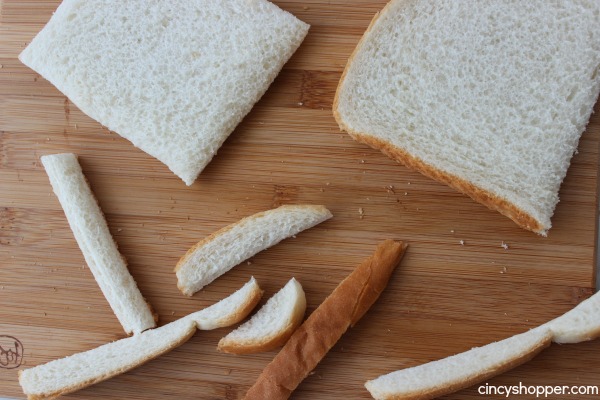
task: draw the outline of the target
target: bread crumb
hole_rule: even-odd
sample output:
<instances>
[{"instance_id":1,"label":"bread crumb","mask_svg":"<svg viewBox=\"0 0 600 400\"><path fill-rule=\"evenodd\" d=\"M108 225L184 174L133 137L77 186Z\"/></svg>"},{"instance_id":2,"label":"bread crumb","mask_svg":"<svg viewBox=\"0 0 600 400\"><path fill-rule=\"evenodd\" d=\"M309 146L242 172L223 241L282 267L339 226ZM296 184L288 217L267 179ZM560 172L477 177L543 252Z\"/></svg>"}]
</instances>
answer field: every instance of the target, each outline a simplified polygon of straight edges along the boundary
<instances>
[{"instance_id":1,"label":"bread crumb","mask_svg":"<svg viewBox=\"0 0 600 400\"><path fill-rule=\"evenodd\" d=\"M360 161L361 164L364 164L365 162L364 158L363 160L362 158Z\"/></svg>"},{"instance_id":2,"label":"bread crumb","mask_svg":"<svg viewBox=\"0 0 600 400\"><path fill-rule=\"evenodd\" d=\"M507 244L503 241L502 240L501 246L504 250L508 250L509 247L508 244Z\"/></svg>"},{"instance_id":3,"label":"bread crumb","mask_svg":"<svg viewBox=\"0 0 600 400\"><path fill-rule=\"evenodd\" d=\"M451 228L450 233L455 233L454 229L452 229Z\"/></svg>"},{"instance_id":4,"label":"bread crumb","mask_svg":"<svg viewBox=\"0 0 600 400\"><path fill-rule=\"evenodd\" d=\"M292 238L295 239L296 239L297 236L296 235L292 235Z\"/></svg>"},{"instance_id":5,"label":"bread crumb","mask_svg":"<svg viewBox=\"0 0 600 400\"><path fill-rule=\"evenodd\" d=\"M303 10L306 10L304 11L309 10L309 7L307 6L303 6Z\"/></svg>"},{"instance_id":6,"label":"bread crumb","mask_svg":"<svg viewBox=\"0 0 600 400\"><path fill-rule=\"evenodd\" d=\"M461 245L465 245L465 241L464 240L460 240L459 243Z\"/></svg>"},{"instance_id":7,"label":"bread crumb","mask_svg":"<svg viewBox=\"0 0 600 400\"><path fill-rule=\"evenodd\" d=\"M361 219L363 219L364 215L364 209L361 207L360 206L358 210L360 218Z\"/></svg>"},{"instance_id":8,"label":"bread crumb","mask_svg":"<svg viewBox=\"0 0 600 400\"><path fill-rule=\"evenodd\" d=\"M175 311L172 311L171 314L173 317L175 315Z\"/></svg>"},{"instance_id":9,"label":"bread crumb","mask_svg":"<svg viewBox=\"0 0 600 400\"><path fill-rule=\"evenodd\" d=\"M303 102L298 102L298 104L297 102L298 106L303 106Z\"/></svg>"},{"instance_id":10,"label":"bread crumb","mask_svg":"<svg viewBox=\"0 0 600 400\"><path fill-rule=\"evenodd\" d=\"M251 261L247 261L247 265L251 265L253 263Z\"/></svg>"},{"instance_id":11,"label":"bread crumb","mask_svg":"<svg viewBox=\"0 0 600 400\"><path fill-rule=\"evenodd\" d=\"M506 266L503 266L501 272L500 270L500 274L504 274L507 273L507 269Z\"/></svg>"},{"instance_id":12,"label":"bread crumb","mask_svg":"<svg viewBox=\"0 0 600 400\"><path fill-rule=\"evenodd\" d=\"M408 192L404 192L404 195L407 196L408 194Z\"/></svg>"},{"instance_id":13,"label":"bread crumb","mask_svg":"<svg viewBox=\"0 0 600 400\"><path fill-rule=\"evenodd\" d=\"M119 228L118 227L117 232L120 232L124 229L120 228Z\"/></svg>"},{"instance_id":14,"label":"bread crumb","mask_svg":"<svg viewBox=\"0 0 600 400\"><path fill-rule=\"evenodd\" d=\"M330 184L330 182L326 182L326 186L329 186Z\"/></svg>"},{"instance_id":15,"label":"bread crumb","mask_svg":"<svg viewBox=\"0 0 600 400\"><path fill-rule=\"evenodd\" d=\"M0 63L0 69L4 68L3 67L2 63L1 65Z\"/></svg>"},{"instance_id":16,"label":"bread crumb","mask_svg":"<svg viewBox=\"0 0 600 400\"><path fill-rule=\"evenodd\" d=\"M389 185L385 187L387 192L390 193L395 194L394 187L393 185Z\"/></svg>"}]
</instances>

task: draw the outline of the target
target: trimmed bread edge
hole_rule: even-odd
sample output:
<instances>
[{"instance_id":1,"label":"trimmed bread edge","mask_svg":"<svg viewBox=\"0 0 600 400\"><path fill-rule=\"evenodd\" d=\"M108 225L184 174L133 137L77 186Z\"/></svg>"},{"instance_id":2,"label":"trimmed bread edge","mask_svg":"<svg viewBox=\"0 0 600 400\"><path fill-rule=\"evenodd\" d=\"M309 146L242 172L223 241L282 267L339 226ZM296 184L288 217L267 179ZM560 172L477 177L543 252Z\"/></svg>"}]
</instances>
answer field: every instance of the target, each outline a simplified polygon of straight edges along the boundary
<instances>
[{"instance_id":1,"label":"trimmed bread edge","mask_svg":"<svg viewBox=\"0 0 600 400\"><path fill-rule=\"evenodd\" d=\"M293 278L291 279L297 282L300 289L301 294L295 301L288 323L285 328L268 336L266 336L254 341L237 341L233 339L228 339L228 336L223 337L218 343L217 350L225 353L242 355L243 354L250 354L269 351L285 344L290 337L303 321L306 310L306 296L300 284Z\"/></svg>"},{"instance_id":2,"label":"trimmed bread edge","mask_svg":"<svg viewBox=\"0 0 600 400\"><path fill-rule=\"evenodd\" d=\"M429 390L424 390L403 394L386 393L383 397L373 397L378 400L429 400L467 388L477 383L505 372L531 360L543 350L551 345L552 341L552 332L548 329L544 337L531 348L514 358L510 359L505 363L492 370L486 372L469 378L457 381L443 387L432 388ZM367 386L370 381L364 385Z\"/></svg>"},{"instance_id":3,"label":"trimmed bread edge","mask_svg":"<svg viewBox=\"0 0 600 400\"><path fill-rule=\"evenodd\" d=\"M224 227L212 233L192 246L178 261L173 271L177 273L188 260L196 251L207 243L214 240L243 222L250 221L263 216L267 213L282 208L294 208L298 207L307 208L312 208L315 213L322 213L327 216L325 219L326 220L332 217L332 213L323 205L318 205L291 204L287 205L282 205L278 207L256 213L243 218ZM182 284L178 277L177 287L184 295L192 297L197 291L190 290Z\"/></svg>"},{"instance_id":4,"label":"trimmed bread edge","mask_svg":"<svg viewBox=\"0 0 600 400\"><path fill-rule=\"evenodd\" d=\"M34 400L53 399L66 394L72 393L106 380L129 371L136 368L181 345L190 339L196 333L196 327L194 322L190 321L189 333L180 339L182 340L174 341L166 351L160 351L150 354L138 364L128 366L97 377L89 380L83 381L71 386L63 388L55 392L41 395L37 395L27 394L27 400ZM18 377L20 381L23 370L18 370Z\"/></svg>"},{"instance_id":5,"label":"trimmed bread edge","mask_svg":"<svg viewBox=\"0 0 600 400\"><path fill-rule=\"evenodd\" d=\"M332 109L333 115L341 130L346 132L356 141L367 145L381 152L390 158L428 177L451 187L468 196L492 210L496 211L509 218L521 228L532 231L542 236L546 236L552 225L545 225L526 212L507 200L479 187L468 181L459 177L445 172L411 155L405 150L364 132L359 132L352 129L345 123L339 111L339 97L344 84L346 76L355 57L362 48L365 40L380 16L390 8L393 1L389 1L383 9L375 14L366 30L348 59L336 89Z\"/></svg>"}]
</instances>

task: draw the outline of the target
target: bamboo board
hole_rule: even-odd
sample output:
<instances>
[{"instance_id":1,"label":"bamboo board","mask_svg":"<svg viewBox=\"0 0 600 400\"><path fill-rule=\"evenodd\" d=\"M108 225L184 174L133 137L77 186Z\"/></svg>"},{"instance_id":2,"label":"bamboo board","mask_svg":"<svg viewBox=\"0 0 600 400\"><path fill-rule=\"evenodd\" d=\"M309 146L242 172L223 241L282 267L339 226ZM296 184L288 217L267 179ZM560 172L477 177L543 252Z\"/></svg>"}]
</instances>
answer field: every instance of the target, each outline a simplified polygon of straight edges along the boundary
<instances>
[{"instance_id":1,"label":"bamboo board","mask_svg":"<svg viewBox=\"0 0 600 400\"><path fill-rule=\"evenodd\" d=\"M125 335L89 272L39 160L40 155L62 152L76 153L139 288L159 314L161 325L216 302L255 276L269 297L294 276L304 285L310 313L357 264L371 253L378 242L388 237L410 242L408 253L379 301L358 325L349 331L293 395L294 399L369 399L363 382L380 374L434 360L524 331L565 312L592 293L596 235L600 119L597 112L586 131L563 186L549 238L542 238L518 228L510 220L350 139L338 129L331 112L334 91L346 61L375 12L383 7L384 1L275 1L282 7L313 26L306 40L264 97L238 127L194 185L187 187L156 160L84 115L50 84L15 58L49 18L59 1L6 0L0 5L0 334L18 338L25 348L22 367L29 367L104 344ZM68 396L83 399L117 398L240 399L276 352L245 356L224 355L214 350L227 328L209 332L200 332L180 348L124 375ZM177 290L173 266L189 247L210 233L245 216L285 203L326 204L335 218L263 252L230 272L190 299ZM552 346L531 362L486 382L492 385L596 385L600 374L600 340L576 345ZM0 368L0 396L22 397L15 369ZM447 399L480 398L476 386L451 395Z\"/></svg>"}]
</instances>

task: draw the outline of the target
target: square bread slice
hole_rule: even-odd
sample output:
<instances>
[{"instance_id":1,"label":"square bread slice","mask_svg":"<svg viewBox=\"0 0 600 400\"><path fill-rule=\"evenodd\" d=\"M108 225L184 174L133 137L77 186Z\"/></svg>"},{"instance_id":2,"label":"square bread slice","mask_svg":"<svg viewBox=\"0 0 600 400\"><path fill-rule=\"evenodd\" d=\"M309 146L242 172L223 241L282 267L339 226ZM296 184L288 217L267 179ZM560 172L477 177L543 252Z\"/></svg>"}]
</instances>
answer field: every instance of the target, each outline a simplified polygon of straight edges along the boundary
<instances>
[{"instance_id":1,"label":"square bread slice","mask_svg":"<svg viewBox=\"0 0 600 400\"><path fill-rule=\"evenodd\" d=\"M392 0L374 19L349 60L337 90L333 108L337 123L355 139L380 150L392 158L432 178L447 184L509 217L522 227L544 235L550 228L560 186L591 114L600 88L600 0L567 0L550 2L543 0L483 0L474 2L447 0Z\"/></svg>"},{"instance_id":2,"label":"square bread slice","mask_svg":"<svg viewBox=\"0 0 600 400\"><path fill-rule=\"evenodd\" d=\"M232 131L268 88L284 64L303 41L309 26L267 0L230 0L224 1L202 0L102 0L98 1L64 0L45 27L19 56L20 60L52 83L85 113L165 164L188 185L192 184Z\"/></svg>"}]
</instances>

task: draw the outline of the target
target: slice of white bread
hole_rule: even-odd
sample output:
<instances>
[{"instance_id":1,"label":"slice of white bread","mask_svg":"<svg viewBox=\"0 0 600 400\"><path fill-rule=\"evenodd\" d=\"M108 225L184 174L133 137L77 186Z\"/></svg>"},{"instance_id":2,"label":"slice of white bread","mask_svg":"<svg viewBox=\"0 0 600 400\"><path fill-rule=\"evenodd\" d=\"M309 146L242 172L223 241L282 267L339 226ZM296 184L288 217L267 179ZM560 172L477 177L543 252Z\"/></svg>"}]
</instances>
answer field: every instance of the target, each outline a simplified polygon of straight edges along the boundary
<instances>
[{"instance_id":1,"label":"slice of white bread","mask_svg":"<svg viewBox=\"0 0 600 400\"><path fill-rule=\"evenodd\" d=\"M19 382L24 392L30 400L52 398L84 388L130 370L159 356L186 342L198 330L209 330L232 325L246 317L258 303L263 293L253 277L243 287L228 297L209 307L158 328L149 330L134 336L103 345L97 348L60 359L28 369L19 371Z\"/></svg>"},{"instance_id":2,"label":"slice of white bread","mask_svg":"<svg viewBox=\"0 0 600 400\"><path fill-rule=\"evenodd\" d=\"M548 328L537 328L515 336L436 361L397 371L367 382L365 386L374 399L381 400L404 399L430 399L468 387L474 384L513 368L529 360L542 350L551 344L552 334Z\"/></svg>"},{"instance_id":3,"label":"slice of white bread","mask_svg":"<svg viewBox=\"0 0 600 400\"><path fill-rule=\"evenodd\" d=\"M332 213L323 206L311 205L284 205L277 208L249 216L214 233L196 244L180 259L175 268L179 288L183 294L190 296L241 262L289 237L314 226L332 217Z\"/></svg>"},{"instance_id":4,"label":"slice of white bread","mask_svg":"<svg viewBox=\"0 0 600 400\"><path fill-rule=\"evenodd\" d=\"M290 337L303 320L306 308L306 298L301 284L293 277L283 288L269 299L265 305L260 308L252 318L220 340L217 349L223 352L235 354L248 354L271 350L284 344Z\"/></svg>"},{"instance_id":5,"label":"slice of white bread","mask_svg":"<svg viewBox=\"0 0 600 400\"><path fill-rule=\"evenodd\" d=\"M311 314L307 319L293 334L273 360L265 368L255 383L243 397L247 400L286 400L296 388L311 372L348 329L356 324L375 302L387 285L392 273L399 264L405 252L407 245L401 242L386 240L378 245L374 253L362 263L346 278L332 292Z\"/></svg>"},{"instance_id":6,"label":"slice of white bread","mask_svg":"<svg viewBox=\"0 0 600 400\"><path fill-rule=\"evenodd\" d=\"M41 160L47 173L54 192L58 198L77 242L94 277L126 333L131 334L137 334L145 330L156 326L156 318L150 306L144 299L137 286L135 281L128 271L126 262L118 250L115 242L111 235L103 214L88 184L75 155L70 153L42 156Z\"/></svg>"},{"instance_id":7,"label":"slice of white bread","mask_svg":"<svg viewBox=\"0 0 600 400\"><path fill-rule=\"evenodd\" d=\"M600 89L600 0L566 0L557 2L508 0L471 2L448 0L392 0L374 19L349 60L338 87L333 108L339 126L357 140L381 151L392 158L432 178L449 185L510 218L522 227L544 235L551 226L551 217L558 200L559 189L589 118Z\"/></svg>"},{"instance_id":8,"label":"slice of white bread","mask_svg":"<svg viewBox=\"0 0 600 400\"><path fill-rule=\"evenodd\" d=\"M600 291L561 316L527 332L506 339L501 341L467 351L459 354L418 366L393 372L369 381L364 385L376 400L390 400L429 399L460 390L510 369L529 360L552 342L561 343L576 343L600 337Z\"/></svg>"},{"instance_id":9,"label":"slice of white bread","mask_svg":"<svg viewBox=\"0 0 600 400\"><path fill-rule=\"evenodd\" d=\"M19 56L20 60L52 83L85 113L165 164L188 185L192 184L236 126L265 92L284 64L303 41L309 26L267 0L194 0L182 1L160 0L104 0L92 2L85 0L64 0L45 27Z\"/></svg>"}]
</instances>

